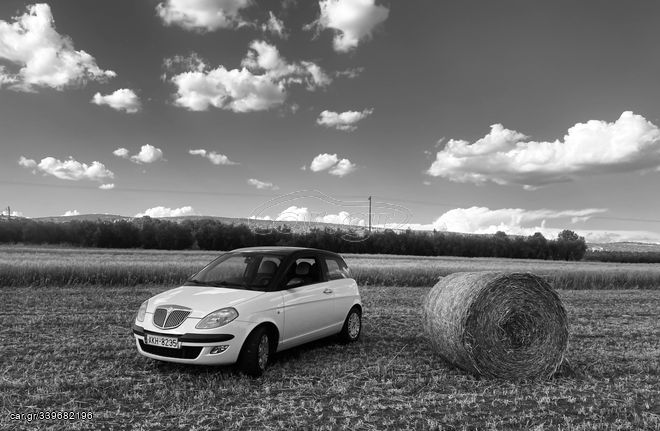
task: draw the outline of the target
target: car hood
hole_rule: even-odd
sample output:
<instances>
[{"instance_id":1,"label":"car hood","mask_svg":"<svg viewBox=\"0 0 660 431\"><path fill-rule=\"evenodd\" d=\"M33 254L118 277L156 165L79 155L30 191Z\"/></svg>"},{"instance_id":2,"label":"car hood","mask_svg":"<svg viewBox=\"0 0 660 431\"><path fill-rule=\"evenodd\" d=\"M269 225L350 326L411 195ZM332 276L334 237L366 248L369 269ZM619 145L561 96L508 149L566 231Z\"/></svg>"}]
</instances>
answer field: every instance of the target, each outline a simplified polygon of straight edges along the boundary
<instances>
[{"instance_id":1,"label":"car hood","mask_svg":"<svg viewBox=\"0 0 660 431\"><path fill-rule=\"evenodd\" d=\"M175 305L187 307L193 309L189 317L198 318L202 318L211 312L226 307L234 307L239 304L262 295L266 292L260 291L256 291L204 286L183 286L166 291L149 299L148 308L148 312L153 313L158 306Z\"/></svg>"}]
</instances>

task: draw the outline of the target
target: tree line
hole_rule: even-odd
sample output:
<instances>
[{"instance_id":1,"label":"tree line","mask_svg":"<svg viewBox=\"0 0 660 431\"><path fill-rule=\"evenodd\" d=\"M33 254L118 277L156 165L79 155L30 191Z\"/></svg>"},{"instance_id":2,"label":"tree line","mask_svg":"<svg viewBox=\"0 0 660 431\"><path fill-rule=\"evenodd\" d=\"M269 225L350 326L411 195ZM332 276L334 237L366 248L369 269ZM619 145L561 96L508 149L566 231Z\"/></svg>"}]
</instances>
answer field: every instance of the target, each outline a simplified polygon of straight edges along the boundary
<instances>
[{"instance_id":1,"label":"tree line","mask_svg":"<svg viewBox=\"0 0 660 431\"><path fill-rule=\"evenodd\" d=\"M472 235L435 231L431 232L378 230L368 233L364 230L349 231L326 227L312 227L304 231L294 231L286 225L258 229L244 224L228 224L213 219L174 221L145 217L138 219L112 221L84 221L76 220L62 223L24 219L16 219L0 222L0 243L53 244L85 247L116 248L229 250L242 247L271 245L312 247L343 253L389 254L431 256L491 257L563 260L582 260L587 249L584 238L569 230L564 230L554 239L546 239L540 232L530 236L510 236L501 231L491 235Z\"/></svg>"}]
</instances>

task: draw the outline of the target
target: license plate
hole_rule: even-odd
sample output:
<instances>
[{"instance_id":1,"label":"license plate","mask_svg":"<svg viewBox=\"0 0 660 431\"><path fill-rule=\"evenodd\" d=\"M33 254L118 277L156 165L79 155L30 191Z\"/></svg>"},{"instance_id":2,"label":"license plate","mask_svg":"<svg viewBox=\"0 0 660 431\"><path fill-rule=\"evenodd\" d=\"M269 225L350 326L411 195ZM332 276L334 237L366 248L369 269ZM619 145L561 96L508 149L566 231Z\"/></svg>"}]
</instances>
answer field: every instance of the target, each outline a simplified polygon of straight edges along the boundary
<instances>
[{"instance_id":1,"label":"license plate","mask_svg":"<svg viewBox=\"0 0 660 431\"><path fill-rule=\"evenodd\" d=\"M177 338L157 336L146 334L145 338L145 342L148 344L163 347L177 349L181 347L180 343Z\"/></svg>"}]
</instances>

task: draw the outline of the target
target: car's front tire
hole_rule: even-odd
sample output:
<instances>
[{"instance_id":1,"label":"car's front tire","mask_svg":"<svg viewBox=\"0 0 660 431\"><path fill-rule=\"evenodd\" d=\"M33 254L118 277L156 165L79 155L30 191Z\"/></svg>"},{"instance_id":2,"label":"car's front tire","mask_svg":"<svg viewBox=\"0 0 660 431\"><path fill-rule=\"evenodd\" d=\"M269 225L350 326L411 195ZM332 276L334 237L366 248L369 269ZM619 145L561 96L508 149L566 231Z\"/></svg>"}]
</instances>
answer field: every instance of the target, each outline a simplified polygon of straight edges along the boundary
<instances>
[{"instance_id":1,"label":"car's front tire","mask_svg":"<svg viewBox=\"0 0 660 431\"><path fill-rule=\"evenodd\" d=\"M259 377L264 373L270 359L272 350L271 345L271 333L264 327L259 327L250 333L243 346L238 362L239 367L242 372L253 377Z\"/></svg>"},{"instance_id":2,"label":"car's front tire","mask_svg":"<svg viewBox=\"0 0 660 431\"><path fill-rule=\"evenodd\" d=\"M345 320L342 330L339 335L340 339L343 343L349 343L354 342L358 340L361 332L362 327L361 316L361 310L355 305L349 312Z\"/></svg>"}]
</instances>

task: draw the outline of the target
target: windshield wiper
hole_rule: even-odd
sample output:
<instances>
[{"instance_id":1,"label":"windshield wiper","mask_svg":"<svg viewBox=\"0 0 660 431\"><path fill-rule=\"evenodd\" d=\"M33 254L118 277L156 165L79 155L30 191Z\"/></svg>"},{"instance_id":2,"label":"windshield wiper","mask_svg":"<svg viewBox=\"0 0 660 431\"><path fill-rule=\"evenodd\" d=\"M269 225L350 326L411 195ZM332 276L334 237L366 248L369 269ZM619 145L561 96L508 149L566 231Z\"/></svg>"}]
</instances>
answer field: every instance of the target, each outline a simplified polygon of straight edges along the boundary
<instances>
[{"instance_id":1,"label":"windshield wiper","mask_svg":"<svg viewBox=\"0 0 660 431\"><path fill-rule=\"evenodd\" d=\"M247 286L238 284L225 281L201 281L193 279L186 280L186 284L190 284L202 286L221 287L238 288L243 289Z\"/></svg>"},{"instance_id":2,"label":"windshield wiper","mask_svg":"<svg viewBox=\"0 0 660 431\"><path fill-rule=\"evenodd\" d=\"M208 283L193 279L187 279L184 284L187 285L189 284L206 286Z\"/></svg>"},{"instance_id":3,"label":"windshield wiper","mask_svg":"<svg viewBox=\"0 0 660 431\"><path fill-rule=\"evenodd\" d=\"M239 288L243 289L247 286L243 285L234 283L231 283L227 281L220 281L216 282L210 282L215 286L226 287L235 288Z\"/></svg>"}]
</instances>

